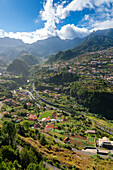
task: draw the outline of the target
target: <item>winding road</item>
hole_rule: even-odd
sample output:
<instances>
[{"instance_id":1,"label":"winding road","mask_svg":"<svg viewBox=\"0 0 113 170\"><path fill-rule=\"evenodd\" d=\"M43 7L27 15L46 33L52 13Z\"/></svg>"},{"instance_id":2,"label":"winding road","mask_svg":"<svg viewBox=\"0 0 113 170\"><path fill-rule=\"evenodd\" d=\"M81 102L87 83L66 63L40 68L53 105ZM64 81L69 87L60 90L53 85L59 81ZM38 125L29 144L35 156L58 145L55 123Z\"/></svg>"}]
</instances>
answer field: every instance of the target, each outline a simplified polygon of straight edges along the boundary
<instances>
[{"instance_id":1,"label":"winding road","mask_svg":"<svg viewBox=\"0 0 113 170\"><path fill-rule=\"evenodd\" d=\"M62 111L68 114L69 115L70 115L72 114L63 110L61 110L56 107L55 108L55 104L51 103L48 101L42 98L37 92L34 87L34 85L31 87L33 87L33 91L34 91L37 97L37 98L41 99L44 103L48 104L54 109L58 109L56 110ZM74 148L72 148L72 150L79 153L83 153L83 154L91 156L97 153L97 151L95 150L89 149L91 150L78 150ZM28 92L29 94L34 101L35 99L33 95L29 90ZM105 158L108 156L106 155L101 155L101 157ZM57 141L55 142L60 142L61 144L61 141ZM104 131L106 131L105 128ZM46 135L50 136L47 134L46 134ZM56 140L55 137L54 140ZM38 104L37 105L38 107Z\"/></svg>"},{"instance_id":2,"label":"winding road","mask_svg":"<svg viewBox=\"0 0 113 170\"><path fill-rule=\"evenodd\" d=\"M50 105L52 107L50 108L57 109L59 111L66 113L69 115L71 115L71 113L65 111L58 108L59 107L55 105L55 104L48 101L43 98L39 95L35 89L34 84L32 86L33 90L35 93L37 97L38 98L44 102L45 103ZM103 131L112 135L113 135L113 128L109 128L100 124L99 124L96 122L95 121L96 126L102 130ZM93 121L92 118L91 121Z\"/></svg>"},{"instance_id":3,"label":"winding road","mask_svg":"<svg viewBox=\"0 0 113 170\"><path fill-rule=\"evenodd\" d=\"M61 112L63 112L69 115L70 117L71 113L65 111L58 108L58 107L59 106L54 103L52 103L46 100L40 96L37 92L34 87L34 85L31 87L33 87L33 91L34 91L37 97L38 98L44 102L45 103L51 106L51 108L56 109Z\"/></svg>"}]
</instances>

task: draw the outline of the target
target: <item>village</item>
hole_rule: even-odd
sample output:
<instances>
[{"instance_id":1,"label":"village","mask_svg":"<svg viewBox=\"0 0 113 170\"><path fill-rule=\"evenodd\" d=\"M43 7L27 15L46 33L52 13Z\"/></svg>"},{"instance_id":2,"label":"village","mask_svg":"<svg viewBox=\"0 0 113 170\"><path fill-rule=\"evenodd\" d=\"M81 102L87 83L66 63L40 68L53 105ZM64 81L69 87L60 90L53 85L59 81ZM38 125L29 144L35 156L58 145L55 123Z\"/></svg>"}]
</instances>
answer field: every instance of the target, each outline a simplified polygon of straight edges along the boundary
<instances>
[{"instance_id":1,"label":"village","mask_svg":"<svg viewBox=\"0 0 113 170\"><path fill-rule=\"evenodd\" d=\"M103 130L96 125L96 122L92 122L91 119L90 119L82 114L80 115L76 115L73 121L73 118L69 115L62 111L57 110L57 108L52 109L49 105L45 104L41 101L39 99L34 101L29 94L29 90L27 90L31 87L28 85L26 89L19 88L18 90L14 90L13 92L13 96L12 98L8 98L4 100L3 105L1 109L3 117L2 118L3 121L7 120L24 126L34 131L34 130L38 129L40 133L43 133L52 137L58 142L66 144L67 143L70 147L68 148L72 149L77 150L80 152L92 154L97 154L97 153L103 156L104 155L113 154L113 140L112 135ZM36 104L38 100L38 108ZM104 150L107 149L109 150Z\"/></svg>"},{"instance_id":2,"label":"village","mask_svg":"<svg viewBox=\"0 0 113 170\"><path fill-rule=\"evenodd\" d=\"M62 70L67 69L69 73L77 74L81 75L88 76L88 78L93 79L102 79L106 80L111 83L112 83L113 79L113 74L112 70L113 66L113 49L111 46L111 48L106 50L94 52L90 52L85 54L78 58L76 58L73 60L68 62L68 61L59 62L55 64L51 65L49 64L48 66L47 64L42 66L42 68L47 68L51 71L60 72Z\"/></svg>"}]
</instances>

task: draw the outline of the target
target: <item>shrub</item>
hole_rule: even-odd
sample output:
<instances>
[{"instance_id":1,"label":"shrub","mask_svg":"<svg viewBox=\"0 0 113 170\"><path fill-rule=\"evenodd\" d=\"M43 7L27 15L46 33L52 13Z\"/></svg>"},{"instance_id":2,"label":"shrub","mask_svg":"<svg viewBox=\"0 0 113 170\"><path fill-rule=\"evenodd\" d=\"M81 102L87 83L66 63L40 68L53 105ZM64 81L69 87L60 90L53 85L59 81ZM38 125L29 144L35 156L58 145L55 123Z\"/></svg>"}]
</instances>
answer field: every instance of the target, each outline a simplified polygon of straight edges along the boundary
<instances>
[{"instance_id":1,"label":"shrub","mask_svg":"<svg viewBox=\"0 0 113 170\"><path fill-rule=\"evenodd\" d=\"M71 150L72 150L72 147L68 144L66 144L65 143L64 148Z\"/></svg>"},{"instance_id":2,"label":"shrub","mask_svg":"<svg viewBox=\"0 0 113 170\"><path fill-rule=\"evenodd\" d=\"M44 146L45 145L47 144L46 140L44 135L42 133L39 143L40 141L40 144Z\"/></svg>"}]
</instances>

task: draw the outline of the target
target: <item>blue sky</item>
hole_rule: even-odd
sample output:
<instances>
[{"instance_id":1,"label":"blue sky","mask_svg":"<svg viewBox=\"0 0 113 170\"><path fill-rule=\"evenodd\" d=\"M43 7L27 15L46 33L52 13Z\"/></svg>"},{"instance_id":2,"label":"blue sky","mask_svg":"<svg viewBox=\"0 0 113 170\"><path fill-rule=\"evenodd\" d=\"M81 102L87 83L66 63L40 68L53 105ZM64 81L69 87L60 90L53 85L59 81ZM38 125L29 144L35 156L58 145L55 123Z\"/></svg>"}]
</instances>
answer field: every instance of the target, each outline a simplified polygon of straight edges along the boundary
<instances>
[{"instance_id":1,"label":"blue sky","mask_svg":"<svg viewBox=\"0 0 113 170\"><path fill-rule=\"evenodd\" d=\"M55 0L0 0L0 37L7 37L19 39L27 43L32 43L38 40L44 39L53 36L58 36L62 39L72 39L76 37L81 37L81 38L86 36L90 33L95 30L113 28L113 0L59 0L61 1Z\"/></svg>"}]
</instances>

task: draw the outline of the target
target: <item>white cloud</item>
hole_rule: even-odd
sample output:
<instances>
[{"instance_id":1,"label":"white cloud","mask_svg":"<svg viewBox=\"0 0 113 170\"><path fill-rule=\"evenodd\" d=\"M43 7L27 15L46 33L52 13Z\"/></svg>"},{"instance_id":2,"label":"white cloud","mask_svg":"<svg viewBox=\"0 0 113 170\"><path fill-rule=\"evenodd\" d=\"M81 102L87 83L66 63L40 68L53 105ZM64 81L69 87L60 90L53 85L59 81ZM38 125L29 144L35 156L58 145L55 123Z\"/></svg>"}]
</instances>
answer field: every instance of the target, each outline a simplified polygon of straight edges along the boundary
<instances>
[{"instance_id":1,"label":"white cloud","mask_svg":"<svg viewBox=\"0 0 113 170\"><path fill-rule=\"evenodd\" d=\"M84 18L84 20L88 20L90 18L89 15L85 15Z\"/></svg>"},{"instance_id":2,"label":"white cloud","mask_svg":"<svg viewBox=\"0 0 113 170\"><path fill-rule=\"evenodd\" d=\"M79 28L77 27L73 24L69 25L71 24L69 24L64 26L60 29L62 30L57 30L57 32L58 36L62 39L72 39L76 37L78 37L82 38L86 36L90 33L86 28Z\"/></svg>"},{"instance_id":3,"label":"white cloud","mask_svg":"<svg viewBox=\"0 0 113 170\"><path fill-rule=\"evenodd\" d=\"M85 8L95 9L94 8L96 7L94 6L99 7L105 4L109 7L110 7L110 3L113 3L113 0L73 0L73 1L69 3L66 7L63 7L63 3L57 6L56 12L56 16L60 18L60 19L64 19L69 15L71 11L75 12L76 11L81 11Z\"/></svg>"},{"instance_id":4,"label":"white cloud","mask_svg":"<svg viewBox=\"0 0 113 170\"><path fill-rule=\"evenodd\" d=\"M0 29L0 37L4 37L5 32L3 31L5 30Z\"/></svg>"},{"instance_id":5,"label":"white cloud","mask_svg":"<svg viewBox=\"0 0 113 170\"><path fill-rule=\"evenodd\" d=\"M100 21L95 22L92 26L95 28L91 29L96 31L97 30L101 30L106 29L113 28L113 19L109 19L111 20L108 20L101 22L102 21L98 22Z\"/></svg>"},{"instance_id":6,"label":"white cloud","mask_svg":"<svg viewBox=\"0 0 113 170\"><path fill-rule=\"evenodd\" d=\"M103 4L107 4L108 7L110 7L110 3L112 3L113 1L113 0L94 0L94 4L97 6L99 6Z\"/></svg>"},{"instance_id":7,"label":"white cloud","mask_svg":"<svg viewBox=\"0 0 113 170\"><path fill-rule=\"evenodd\" d=\"M44 28L38 29L36 31L30 32L19 32L15 33L11 32L8 33L2 30L0 30L0 37L7 37L5 36L12 38L21 39L26 43L32 43L38 40L45 39L51 36L55 36L57 35L61 37L59 38L66 39L72 39L76 37L83 37L87 36L90 32L90 30L93 31L93 30L109 28L113 28L113 19L110 18L113 17L113 12L111 8L110 10L110 3L113 3L113 0L72 0L71 2L67 2L66 0L56 3L54 3L54 0L46 0L46 1L43 5L43 10L40 11L40 17L43 22L44 20ZM80 26L72 24L68 24L63 26L60 30L57 29L56 24L58 24L67 17L69 16L70 12L81 11L85 8L92 9L96 11L94 14L90 14L90 13L84 16L84 20L83 18ZM39 15L36 21L36 23L39 19ZM83 26L81 29L81 25Z\"/></svg>"}]
</instances>

